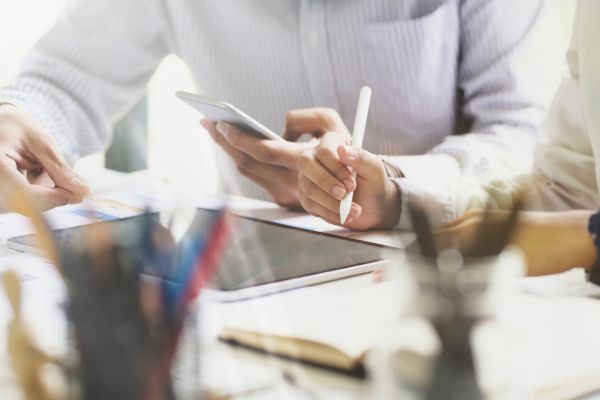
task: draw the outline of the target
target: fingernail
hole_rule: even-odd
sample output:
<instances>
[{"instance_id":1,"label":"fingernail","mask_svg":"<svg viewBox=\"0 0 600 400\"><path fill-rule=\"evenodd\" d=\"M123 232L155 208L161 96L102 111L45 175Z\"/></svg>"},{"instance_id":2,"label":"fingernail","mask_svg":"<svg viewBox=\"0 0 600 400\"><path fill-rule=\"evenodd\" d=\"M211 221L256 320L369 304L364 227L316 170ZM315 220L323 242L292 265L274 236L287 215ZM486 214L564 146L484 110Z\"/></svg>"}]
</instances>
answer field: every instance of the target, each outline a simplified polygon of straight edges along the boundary
<instances>
[{"instance_id":1,"label":"fingernail","mask_svg":"<svg viewBox=\"0 0 600 400\"><path fill-rule=\"evenodd\" d=\"M342 200L346 193L346 190L340 186L334 186L331 190L332 195L333 195L336 200Z\"/></svg>"},{"instance_id":2,"label":"fingernail","mask_svg":"<svg viewBox=\"0 0 600 400\"><path fill-rule=\"evenodd\" d=\"M355 148L351 146L346 146L347 153L348 157L352 158L356 158L357 156L357 152Z\"/></svg>"},{"instance_id":3,"label":"fingernail","mask_svg":"<svg viewBox=\"0 0 600 400\"><path fill-rule=\"evenodd\" d=\"M349 217L347 218L345 223L344 224L344 225L348 225L352 224L352 221L353 223L355 218L351 216L347 216Z\"/></svg>"},{"instance_id":4,"label":"fingernail","mask_svg":"<svg viewBox=\"0 0 600 400\"><path fill-rule=\"evenodd\" d=\"M354 182L353 180L349 178L345 178L343 181L348 191L352 191L354 188Z\"/></svg>"},{"instance_id":5,"label":"fingernail","mask_svg":"<svg viewBox=\"0 0 600 400\"><path fill-rule=\"evenodd\" d=\"M385 278L384 274L384 270L381 269L373 271L372 275L373 279L374 282L377 283L383 282Z\"/></svg>"}]
</instances>

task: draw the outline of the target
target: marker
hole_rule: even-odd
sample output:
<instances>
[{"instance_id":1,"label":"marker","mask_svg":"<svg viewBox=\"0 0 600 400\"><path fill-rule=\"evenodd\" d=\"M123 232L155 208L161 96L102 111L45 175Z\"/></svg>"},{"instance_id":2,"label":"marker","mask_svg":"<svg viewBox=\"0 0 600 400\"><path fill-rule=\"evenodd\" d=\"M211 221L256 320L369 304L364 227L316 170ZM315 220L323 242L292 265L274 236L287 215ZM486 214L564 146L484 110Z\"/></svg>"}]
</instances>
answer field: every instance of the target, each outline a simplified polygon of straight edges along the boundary
<instances>
[{"instance_id":1,"label":"marker","mask_svg":"<svg viewBox=\"0 0 600 400\"><path fill-rule=\"evenodd\" d=\"M365 86L360 91L352 138L352 146L357 149L361 149L362 148L364 136L369 109L372 91L371 88ZM340 203L340 221L342 225L344 225L350 212L353 198L353 192L347 193ZM352 174L356 180L356 171Z\"/></svg>"}]
</instances>

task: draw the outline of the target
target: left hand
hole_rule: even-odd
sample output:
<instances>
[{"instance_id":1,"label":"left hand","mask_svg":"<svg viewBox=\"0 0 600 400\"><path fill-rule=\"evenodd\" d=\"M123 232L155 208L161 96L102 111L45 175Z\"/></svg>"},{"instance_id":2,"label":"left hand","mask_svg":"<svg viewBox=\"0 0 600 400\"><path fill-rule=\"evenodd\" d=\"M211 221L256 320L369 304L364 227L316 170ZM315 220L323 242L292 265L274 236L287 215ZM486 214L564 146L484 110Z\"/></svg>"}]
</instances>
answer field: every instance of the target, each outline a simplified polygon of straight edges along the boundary
<instances>
[{"instance_id":1,"label":"left hand","mask_svg":"<svg viewBox=\"0 0 600 400\"><path fill-rule=\"evenodd\" d=\"M595 262L596 252L591 236L587 230L588 221L593 212L587 211L566 211L564 212L521 212L511 242L522 250L526 261L528 275L533 276L560 273L576 267L588 268ZM474 241L485 212L481 210L471 210L455 221L443 227L436 232L436 240L440 245L453 243L463 248ZM492 222L503 223L508 217L510 212L502 211L492 211Z\"/></svg>"},{"instance_id":2,"label":"left hand","mask_svg":"<svg viewBox=\"0 0 600 400\"><path fill-rule=\"evenodd\" d=\"M214 141L232 157L240 173L263 187L270 195L275 202L281 206L298 210L302 209L299 199L297 161L301 154L307 150L314 147L319 141L314 139L329 131L345 127L340 117L334 110L322 108L292 110L286 116L286 129L283 135L284 141L274 141L253 136L228 123L220 122L216 124L206 118L201 121L202 126L209 132ZM313 140L306 142L296 142L305 133L313 134Z\"/></svg>"},{"instance_id":3,"label":"left hand","mask_svg":"<svg viewBox=\"0 0 600 400\"><path fill-rule=\"evenodd\" d=\"M393 182L389 179L382 161L379 157L365 150L347 146L347 134L329 131L321 140L318 146L303 153L298 162L300 176L301 202L306 211L336 225L340 224L339 208L341 200L347 192L354 192L353 201L348 219L344 226L353 230L388 229L395 226L400 217L401 205L400 192ZM351 169L357 172L356 180L352 177Z\"/></svg>"}]
</instances>

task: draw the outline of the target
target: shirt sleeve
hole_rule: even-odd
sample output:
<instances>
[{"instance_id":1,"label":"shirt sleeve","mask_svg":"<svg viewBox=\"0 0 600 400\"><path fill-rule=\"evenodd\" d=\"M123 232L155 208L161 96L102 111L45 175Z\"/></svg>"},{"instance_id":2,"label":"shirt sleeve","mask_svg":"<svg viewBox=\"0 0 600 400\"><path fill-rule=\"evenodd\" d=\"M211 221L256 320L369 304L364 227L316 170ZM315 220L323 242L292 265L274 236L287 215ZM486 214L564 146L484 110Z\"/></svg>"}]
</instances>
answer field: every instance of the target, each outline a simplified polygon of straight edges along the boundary
<instances>
[{"instance_id":1,"label":"shirt sleeve","mask_svg":"<svg viewBox=\"0 0 600 400\"><path fill-rule=\"evenodd\" d=\"M486 198L488 203L495 208L507 209L512 206L514 194L524 190L528 196L527 208L532 210L547 211L558 211L576 209L596 209L598 205L598 189L596 173L596 163L586 121L580 77L579 41L581 36L577 22L582 8L579 4L571 42L567 54L567 71L553 101L546 119L542 127L543 135L535 152L535 163L532 174L504 181L494 181L478 187L476 182L471 182L471 191L464 191L462 210L482 206L481 199ZM470 183L463 181L455 187L458 192Z\"/></svg>"},{"instance_id":2,"label":"shirt sleeve","mask_svg":"<svg viewBox=\"0 0 600 400\"><path fill-rule=\"evenodd\" d=\"M69 2L60 19L50 31L38 41L28 55L19 75L13 83L0 91L0 102L13 104L32 117L46 133L54 136L62 152L71 161L77 158L106 148L109 142L113 124L143 95L145 86L160 62L168 52L169 40L164 7L161 0L81 0Z\"/></svg>"},{"instance_id":3,"label":"shirt sleeve","mask_svg":"<svg viewBox=\"0 0 600 400\"><path fill-rule=\"evenodd\" d=\"M535 151L535 163L532 173L505 180L495 180L483 183L463 178L453 189L455 198L460 199L460 211L481 207L487 204L493 208L508 209L513 205L516 194L521 192L527 195L526 209L542 211L559 211L577 209L598 209L598 186L596 172L596 164L592 142L587 125L580 76L579 42L581 35L577 22L581 11L581 1L579 3L572 39L567 54L567 63L568 69L555 96L546 119L542 126L542 135Z\"/></svg>"},{"instance_id":4,"label":"shirt sleeve","mask_svg":"<svg viewBox=\"0 0 600 400\"><path fill-rule=\"evenodd\" d=\"M425 156L400 156L391 158L402 171L405 177L394 179L402 194L403 209L412 201L419 202L429 213L433 224L438 225L451 221L464 212L468 205L484 202L487 194L481 189L486 182L500 182L516 175L529 172L533 163L533 153L539 129L560 79L563 55L557 43L561 43L558 14L554 4L543 0L522 1L516 0L463 0L461 4L461 44L458 77L459 114L468 122L467 133L450 135ZM411 228L408 212L402 212L398 228Z\"/></svg>"}]
</instances>

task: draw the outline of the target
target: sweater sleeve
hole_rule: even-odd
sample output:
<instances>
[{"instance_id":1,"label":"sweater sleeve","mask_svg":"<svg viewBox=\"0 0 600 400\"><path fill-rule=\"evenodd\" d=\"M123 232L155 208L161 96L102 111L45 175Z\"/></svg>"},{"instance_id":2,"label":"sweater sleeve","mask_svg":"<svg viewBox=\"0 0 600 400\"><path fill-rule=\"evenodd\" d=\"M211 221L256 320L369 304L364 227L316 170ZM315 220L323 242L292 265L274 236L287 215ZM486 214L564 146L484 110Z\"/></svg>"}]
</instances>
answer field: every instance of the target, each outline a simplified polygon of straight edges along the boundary
<instances>
[{"instance_id":1,"label":"sweater sleeve","mask_svg":"<svg viewBox=\"0 0 600 400\"><path fill-rule=\"evenodd\" d=\"M160 62L169 51L169 36L164 6L160 0L81 0L69 2L60 19L51 30L38 41L28 55L18 77L7 87L0 90L0 102L13 104L32 117L46 134L54 136L62 152L71 162L77 158L106 148L111 138L112 124L122 116L143 94L145 86Z\"/></svg>"}]
</instances>

